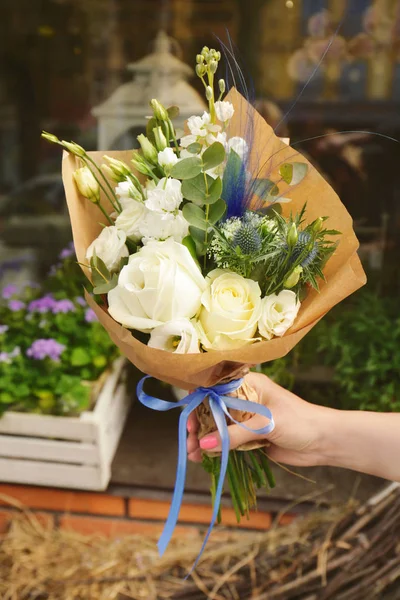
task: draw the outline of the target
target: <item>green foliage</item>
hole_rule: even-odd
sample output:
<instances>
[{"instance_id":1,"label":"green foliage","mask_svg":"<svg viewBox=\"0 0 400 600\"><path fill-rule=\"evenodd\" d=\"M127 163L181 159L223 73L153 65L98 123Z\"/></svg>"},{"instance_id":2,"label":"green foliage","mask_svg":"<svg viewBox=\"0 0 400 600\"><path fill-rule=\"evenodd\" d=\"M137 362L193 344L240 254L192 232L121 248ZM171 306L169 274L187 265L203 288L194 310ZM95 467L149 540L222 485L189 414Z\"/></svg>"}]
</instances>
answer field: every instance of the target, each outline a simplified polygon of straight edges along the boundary
<instances>
[{"instance_id":1,"label":"green foliage","mask_svg":"<svg viewBox=\"0 0 400 600\"><path fill-rule=\"evenodd\" d=\"M23 309L15 312L9 307L10 300L4 299L0 306L0 323L3 331L0 335L0 414L7 410L60 415L75 415L90 407L91 395L91 382L96 381L102 373L118 355L118 351L103 328L85 302L82 296L82 288L83 276L72 255L56 268L45 283L44 289L27 286L11 299L18 299L25 304ZM46 340L51 339L64 346L59 361L53 360L48 356L40 359L28 356L27 352L34 342L41 339ZM30 302L44 298L51 299L48 308L35 309ZM52 300L56 303L62 301L67 302L63 311L58 312L51 307ZM60 287L61 282L69 291L52 291Z\"/></svg>"},{"instance_id":2,"label":"green foliage","mask_svg":"<svg viewBox=\"0 0 400 600\"><path fill-rule=\"evenodd\" d=\"M262 365L256 369L270 377L279 384L289 389L294 389L299 395L312 402L348 410L365 410L393 412L400 412L400 319L398 311L398 300L394 298L381 297L365 288L336 307L316 325L294 349L290 354L278 360ZM320 384L297 381L292 373L299 372L305 373L316 364L334 368L334 380Z\"/></svg>"}]
</instances>

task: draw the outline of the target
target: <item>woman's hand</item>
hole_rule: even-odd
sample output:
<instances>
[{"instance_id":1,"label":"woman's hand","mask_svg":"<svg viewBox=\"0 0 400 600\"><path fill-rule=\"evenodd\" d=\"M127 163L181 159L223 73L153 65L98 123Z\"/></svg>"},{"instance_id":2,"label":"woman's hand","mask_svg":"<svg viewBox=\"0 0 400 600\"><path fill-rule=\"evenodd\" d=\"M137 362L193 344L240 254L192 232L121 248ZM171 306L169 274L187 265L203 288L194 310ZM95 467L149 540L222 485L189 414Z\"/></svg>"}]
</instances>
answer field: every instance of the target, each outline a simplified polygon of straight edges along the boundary
<instances>
[{"instance_id":1,"label":"woman's hand","mask_svg":"<svg viewBox=\"0 0 400 600\"><path fill-rule=\"evenodd\" d=\"M269 434L265 436L255 434L235 424L228 426L231 450L251 440L265 439L267 454L274 460L291 465L302 466L312 466L321 464L322 458L321 454L323 425L329 417L330 413L337 412L330 409L310 404L276 384L266 376L258 373L250 373L246 378L247 383L256 390L262 404L266 405L271 410L275 423L275 429ZM189 434L187 444L189 460L201 462L201 451L221 451L220 438L218 432L211 433L199 440L197 436L198 424L196 416L193 412L188 423ZM246 422L246 426L256 430L265 426L268 422L266 418L260 415L256 415Z\"/></svg>"}]
</instances>

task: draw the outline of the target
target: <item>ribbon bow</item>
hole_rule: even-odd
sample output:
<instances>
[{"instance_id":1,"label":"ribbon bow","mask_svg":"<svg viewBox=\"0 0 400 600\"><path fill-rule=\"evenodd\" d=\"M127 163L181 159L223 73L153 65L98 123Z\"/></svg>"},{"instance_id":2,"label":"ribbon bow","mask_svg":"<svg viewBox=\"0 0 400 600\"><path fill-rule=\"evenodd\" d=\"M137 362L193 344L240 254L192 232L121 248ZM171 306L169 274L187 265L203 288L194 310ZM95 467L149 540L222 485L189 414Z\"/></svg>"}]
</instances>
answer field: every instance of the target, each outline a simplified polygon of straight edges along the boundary
<instances>
[{"instance_id":1,"label":"ribbon bow","mask_svg":"<svg viewBox=\"0 0 400 600\"><path fill-rule=\"evenodd\" d=\"M194 570L204 550L218 515L228 463L230 444L226 417L243 428L256 434L269 434L275 426L271 412L266 406L226 395L236 390L242 385L244 379L237 379L225 384L216 385L212 387L200 387L178 402L169 402L149 395L143 391L144 382L150 376L145 376L137 385L137 397L144 406L157 411L166 411L185 406L179 418L178 441L178 460L175 486L170 511L158 544L160 556L164 553L172 536L177 523L183 497L187 465L186 436L188 416L208 397L210 409L220 435L222 448L220 472L211 521L199 554L190 572ZM270 423L265 427L258 429L252 429L234 419L229 413L228 408L259 414L269 419Z\"/></svg>"}]
</instances>

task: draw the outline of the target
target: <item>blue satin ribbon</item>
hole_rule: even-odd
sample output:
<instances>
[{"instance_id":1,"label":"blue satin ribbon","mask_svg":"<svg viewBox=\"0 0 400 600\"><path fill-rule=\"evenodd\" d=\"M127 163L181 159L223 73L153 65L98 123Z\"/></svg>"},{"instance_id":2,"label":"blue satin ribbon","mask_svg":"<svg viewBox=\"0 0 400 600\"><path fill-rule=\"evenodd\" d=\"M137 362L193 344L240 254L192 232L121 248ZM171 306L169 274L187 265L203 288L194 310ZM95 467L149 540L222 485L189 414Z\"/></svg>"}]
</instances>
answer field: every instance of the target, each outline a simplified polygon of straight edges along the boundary
<instances>
[{"instance_id":1,"label":"blue satin ribbon","mask_svg":"<svg viewBox=\"0 0 400 600\"><path fill-rule=\"evenodd\" d=\"M238 379L231 382L210 387L200 387L180 401L170 402L148 395L143 389L144 382L151 377L145 376L137 385L137 397L143 405L153 410L166 411L185 406L179 418L178 439L178 458L175 487L168 517L158 543L160 557L165 552L176 526L183 498L187 465L186 434L189 415L208 397L210 409L215 421L221 440L221 461L220 472L211 521L199 554L190 572L195 569L204 550L218 516L229 457L230 444L228 428L225 417L252 433L265 435L271 432L275 426L271 411L266 406L226 395L236 390L242 385L244 379ZM229 413L228 408L259 414L269 419L270 423L265 427L258 429L252 429L234 419Z\"/></svg>"}]
</instances>

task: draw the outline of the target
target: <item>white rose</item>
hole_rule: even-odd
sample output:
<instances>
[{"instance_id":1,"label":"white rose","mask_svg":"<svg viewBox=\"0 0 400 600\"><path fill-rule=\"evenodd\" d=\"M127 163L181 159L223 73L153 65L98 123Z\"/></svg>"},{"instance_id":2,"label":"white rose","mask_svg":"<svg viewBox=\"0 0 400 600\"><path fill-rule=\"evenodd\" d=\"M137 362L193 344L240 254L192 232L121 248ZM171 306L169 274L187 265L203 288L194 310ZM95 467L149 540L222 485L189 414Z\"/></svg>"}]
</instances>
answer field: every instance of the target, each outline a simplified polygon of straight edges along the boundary
<instances>
[{"instance_id":1,"label":"white rose","mask_svg":"<svg viewBox=\"0 0 400 600\"><path fill-rule=\"evenodd\" d=\"M248 152L248 146L246 141L243 137L235 136L228 140L227 145L227 151L228 155L231 149L235 151L243 161L246 157Z\"/></svg>"},{"instance_id":2,"label":"white rose","mask_svg":"<svg viewBox=\"0 0 400 600\"><path fill-rule=\"evenodd\" d=\"M172 212L178 209L183 200L181 189L181 183L179 180L170 178L162 178L154 189L149 189L147 193L147 200L144 202L147 208L152 211L163 211Z\"/></svg>"},{"instance_id":3,"label":"white rose","mask_svg":"<svg viewBox=\"0 0 400 600\"><path fill-rule=\"evenodd\" d=\"M141 239L142 235L141 236L140 225L144 218L147 211L143 202L139 202L132 200L130 204L119 213L115 221L116 228L125 232L127 237L137 242Z\"/></svg>"},{"instance_id":4,"label":"white rose","mask_svg":"<svg viewBox=\"0 0 400 600\"><path fill-rule=\"evenodd\" d=\"M143 219L139 224L139 229L140 235L143 239L144 244L151 240L157 240L161 241L172 237L176 242L181 242L183 238L187 236L189 231L189 224L183 216L182 211L177 211L177 214L167 212L163 213L154 211L147 210Z\"/></svg>"},{"instance_id":5,"label":"white rose","mask_svg":"<svg viewBox=\"0 0 400 600\"><path fill-rule=\"evenodd\" d=\"M261 315L258 322L259 331L262 336L268 340L275 336L283 336L289 328L293 325L299 310L301 304L294 292L289 290L284 290L277 294L272 294L262 299L261 308Z\"/></svg>"},{"instance_id":6,"label":"white rose","mask_svg":"<svg viewBox=\"0 0 400 600\"><path fill-rule=\"evenodd\" d=\"M163 150L159 152L158 153L158 160L159 164L163 167L171 167L178 162L178 158L173 149L169 147L168 147Z\"/></svg>"},{"instance_id":7,"label":"white rose","mask_svg":"<svg viewBox=\"0 0 400 600\"><path fill-rule=\"evenodd\" d=\"M256 331L261 309L261 292L258 283L250 279L246 279L240 275L221 269L216 269L208 274L206 281L208 285L202 296L202 307L199 317L199 321L204 333L201 340L206 349L221 350L238 348L254 341L253 337Z\"/></svg>"},{"instance_id":8,"label":"white rose","mask_svg":"<svg viewBox=\"0 0 400 600\"><path fill-rule=\"evenodd\" d=\"M94 254L103 261L110 272L117 270L121 259L122 258L129 256L128 248L125 243L126 241L126 233L123 231L118 229L114 226L104 227L100 234L89 246L86 253L86 259L90 261Z\"/></svg>"},{"instance_id":9,"label":"white rose","mask_svg":"<svg viewBox=\"0 0 400 600\"><path fill-rule=\"evenodd\" d=\"M221 121L224 122L232 118L232 117L234 113L234 108L232 104L232 103L225 101L218 101L216 102L215 103L215 110L217 118Z\"/></svg>"},{"instance_id":10,"label":"white rose","mask_svg":"<svg viewBox=\"0 0 400 600\"><path fill-rule=\"evenodd\" d=\"M132 200L137 201L141 201L142 197L140 193L129 178L125 180L119 183L115 189L116 194L118 198L122 208L124 209L131 205Z\"/></svg>"},{"instance_id":11,"label":"white rose","mask_svg":"<svg viewBox=\"0 0 400 600\"><path fill-rule=\"evenodd\" d=\"M199 339L196 330L190 320L182 318L168 322L153 329L150 336L148 346L179 354L200 353L199 344Z\"/></svg>"},{"instance_id":12,"label":"white rose","mask_svg":"<svg viewBox=\"0 0 400 600\"><path fill-rule=\"evenodd\" d=\"M130 256L129 263L123 267L119 276L118 285L108 293L109 313L116 321L129 328L141 331L148 332L164 323L181 318L192 319L198 312L201 305L201 297L206 285L200 270L186 247L170 239L163 242L150 242L136 253Z\"/></svg>"}]
</instances>

